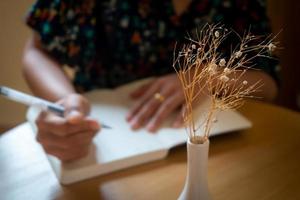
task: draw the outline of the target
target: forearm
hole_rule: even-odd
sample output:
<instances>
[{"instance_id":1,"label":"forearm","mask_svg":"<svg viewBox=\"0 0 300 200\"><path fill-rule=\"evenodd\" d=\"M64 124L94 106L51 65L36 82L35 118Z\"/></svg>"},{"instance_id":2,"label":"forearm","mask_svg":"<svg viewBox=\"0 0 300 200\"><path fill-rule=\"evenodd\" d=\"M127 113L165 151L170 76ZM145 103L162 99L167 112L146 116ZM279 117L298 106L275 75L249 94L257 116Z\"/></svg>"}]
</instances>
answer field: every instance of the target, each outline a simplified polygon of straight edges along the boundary
<instances>
[{"instance_id":1,"label":"forearm","mask_svg":"<svg viewBox=\"0 0 300 200\"><path fill-rule=\"evenodd\" d=\"M226 75L223 71L223 69L221 75L217 75L217 79L213 80L211 85L207 88L212 88L216 91L224 91L222 90L228 87L227 92L221 94L226 96L231 95L233 91L236 91L244 85L243 90L246 90L246 88L252 88L249 95L266 101L270 101L274 100L277 95L277 87L275 82L270 75L262 71L249 69L247 71L241 70L237 70ZM220 79L224 77L229 80L220 80ZM224 85L223 81L227 83ZM254 86L254 88L251 87Z\"/></svg>"},{"instance_id":2,"label":"forearm","mask_svg":"<svg viewBox=\"0 0 300 200\"><path fill-rule=\"evenodd\" d=\"M27 43L25 48L23 62L24 62L23 73L25 78L33 93L36 95L51 101L56 101L64 97L69 94L76 93L70 81L64 73L57 62L49 57L47 54L40 49L37 39L31 38Z\"/></svg>"},{"instance_id":3,"label":"forearm","mask_svg":"<svg viewBox=\"0 0 300 200\"><path fill-rule=\"evenodd\" d=\"M248 70L243 76L243 77L237 85L241 85L244 79L245 80L247 81L249 85L253 85L254 84L258 81L260 81L259 85L261 85L261 87L255 92L252 95L256 97L262 98L262 100L269 101L271 101L275 99L277 95L278 91L277 86L275 82L270 75L262 71L254 70Z\"/></svg>"}]
</instances>

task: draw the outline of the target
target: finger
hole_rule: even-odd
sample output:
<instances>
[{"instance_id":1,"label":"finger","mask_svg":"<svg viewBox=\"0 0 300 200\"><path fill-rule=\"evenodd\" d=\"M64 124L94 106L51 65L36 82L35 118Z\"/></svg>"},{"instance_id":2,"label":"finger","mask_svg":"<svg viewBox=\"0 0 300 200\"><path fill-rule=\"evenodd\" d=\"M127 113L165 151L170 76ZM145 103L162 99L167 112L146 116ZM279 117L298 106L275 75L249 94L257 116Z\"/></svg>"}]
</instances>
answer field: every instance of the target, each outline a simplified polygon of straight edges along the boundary
<instances>
[{"instance_id":1,"label":"finger","mask_svg":"<svg viewBox=\"0 0 300 200\"><path fill-rule=\"evenodd\" d=\"M64 149L60 149L56 147L50 146L43 146L44 149L46 153L54 156L65 162L73 161L74 160L79 159L87 155L89 151L89 149L88 147L80 149L80 152L79 150L71 151L65 151Z\"/></svg>"},{"instance_id":2,"label":"finger","mask_svg":"<svg viewBox=\"0 0 300 200\"><path fill-rule=\"evenodd\" d=\"M183 116L186 111L186 107L184 106L183 105L181 110L178 114L173 122L172 127L175 128L179 128L183 126L184 122L184 118Z\"/></svg>"},{"instance_id":3,"label":"finger","mask_svg":"<svg viewBox=\"0 0 300 200\"><path fill-rule=\"evenodd\" d=\"M35 121L35 123L39 128L39 126L43 121L44 123L44 119L48 116L46 115L50 114L45 111L41 111Z\"/></svg>"},{"instance_id":4,"label":"finger","mask_svg":"<svg viewBox=\"0 0 300 200\"><path fill-rule=\"evenodd\" d=\"M153 96L158 90L160 85L155 82L149 86L148 90L144 93L144 95L140 97L138 101L133 105L132 109L131 109L126 117L127 121L130 121L134 116L148 100L148 99L153 98Z\"/></svg>"},{"instance_id":5,"label":"finger","mask_svg":"<svg viewBox=\"0 0 300 200\"><path fill-rule=\"evenodd\" d=\"M88 124L88 127L92 128L90 129L97 132L99 132L101 130L101 126L99 122L97 120L93 119L90 117L86 117L85 119Z\"/></svg>"},{"instance_id":6,"label":"finger","mask_svg":"<svg viewBox=\"0 0 300 200\"><path fill-rule=\"evenodd\" d=\"M132 128L133 129L137 129L144 125L145 122L148 121L155 112L159 106L160 104L160 102L153 98L154 99L151 99L144 105L143 106L140 110L139 109L133 118L132 118L130 122L129 122Z\"/></svg>"},{"instance_id":7,"label":"finger","mask_svg":"<svg viewBox=\"0 0 300 200\"><path fill-rule=\"evenodd\" d=\"M41 132L38 132L36 139L43 147L48 146L52 146L50 147L66 150L68 148L63 142L64 140L60 137L52 133L48 132L44 132L40 131Z\"/></svg>"},{"instance_id":8,"label":"finger","mask_svg":"<svg viewBox=\"0 0 300 200\"><path fill-rule=\"evenodd\" d=\"M90 131L94 132L98 132L100 130L100 126L98 122L92 119L84 118L85 119L76 124L70 124L68 123L63 126L67 126L63 129L65 130L65 134L58 134L58 136L71 136L78 133L83 132L90 132Z\"/></svg>"},{"instance_id":9,"label":"finger","mask_svg":"<svg viewBox=\"0 0 300 200\"><path fill-rule=\"evenodd\" d=\"M132 97L134 99L141 97L148 89L153 83L153 81L151 81L147 83L138 88L132 92L130 93L130 97Z\"/></svg>"},{"instance_id":10,"label":"finger","mask_svg":"<svg viewBox=\"0 0 300 200\"><path fill-rule=\"evenodd\" d=\"M84 119L79 123L75 124L71 124L64 118L59 117L52 114L46 114L48 115L44 115L40 118L38 118L37 123L38 129L43 132L51 132L56 135L62 137L78 133L78 132L89 131L99 131L100 127L98 123L94 120L87 118L88 119Z\"/></svg>"},{"instance_id":11,"label":"finger","mask_svg":"<svg viewBox=\"0 0 300 200\"><path fill-rule=\"evenodd\" d=\"M42 112L39 116L36 121L36 124L38 128L38 130L43 132L47 132L50 130L55 132L58 134L63 135L67 134L67 129L66 125L67 123L66 119L63 118L52 114L50 113Z\"/></svg>"},{"instance_id":12,"label":"finger","mask_svg":"<svg viewBox=\"0 0 300 200\"><path fill-rule=\"evenodd\" d=\"M136 111L135 115L131 119L129 122L131 125L132 129L138 129L151 119L154 114L162 103L162 102L158 100L151 96L151 97L140 109ZM171 95L173 91L173 89L172 87L164 86L166 87L162 88L161 95L165 97Z\"/></svg>"},{"instance_id":13,"label":"finger","mask_svg":"<svg viewBox=\"0 0 300 200\"><path fill-rule=\"evenodd\" d=\"M50 132L39 132L37 136L37 141L40 143L44 146L50 146L54 147L68 151L74 151L74 149L78 149L86 147L84 146L89 146L96 132L90 132L81 132L70 136L62 137L56 135Z\"/></svg>"},{"instance_id":14,"label":"finger","mask_svg":"<svg viewBox=\"0 0 300 200\"><path fill-rule=\"evenodd\" d=\"M81 132L70 136L66 138L66 143L69 144L69 149L77 149L83 147L89 146L91 144L93 139L97 132L93 131L88 131L90 132Z\"/></svg>"},{"instance_id":15,"label":"finger","mask_svg":"<svg viewBox=\"0 0 300 200\"><path fill-rule=\"evenodd\" d=\"M155 132L161 124L170 114L171 113L181 105L182 101L182 99L178 92L177 94L170 96L159 108L153 117L147 125L147 130L151 132Z\"/></svg>"}]
</instances>

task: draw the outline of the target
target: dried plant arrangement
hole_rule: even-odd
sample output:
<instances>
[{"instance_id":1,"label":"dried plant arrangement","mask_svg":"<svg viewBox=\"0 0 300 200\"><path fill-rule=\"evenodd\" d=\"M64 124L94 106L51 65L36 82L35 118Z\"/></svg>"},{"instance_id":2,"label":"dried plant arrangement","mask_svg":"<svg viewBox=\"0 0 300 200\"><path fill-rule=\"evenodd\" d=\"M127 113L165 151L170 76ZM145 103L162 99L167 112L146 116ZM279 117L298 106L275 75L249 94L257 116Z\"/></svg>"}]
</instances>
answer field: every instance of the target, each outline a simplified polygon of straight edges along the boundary
<instances>
[{"instance_id":1,"label":"dried plant arrangement","mask_svg":"<svg viewBox=\"0 0 300 200\"><path fill-rule=\"evenodd\" d=\"M242 36L219 25L211 25L207 24L200 30L196 32L195 39L191 37L188 38L188 44L184 45L181 50L177 53L175 48L173 66L181 83L185 99L185 110L183 114L184 122L190 141L194 143L203 143L208 139L216 112L231 109L235 109L239 107L243 104L245 98L254 98L253 94L259 90L263 83L259 80L254 83L250 83L244 78L247 71L255 65L254 59L258 57L270 57L270 53L276 49L278 44L273 41L276 36L263 37L251 35L249 31ZM201 98L206 95L210 102L210 106L203 122L197 124L194 119L193 113L193 109L196 103L198 97ZM238 44L234 46L228 56L224 56L220 50L223 43L232 34L236 34L240 40Z\"/></svg>"}]
</instances>

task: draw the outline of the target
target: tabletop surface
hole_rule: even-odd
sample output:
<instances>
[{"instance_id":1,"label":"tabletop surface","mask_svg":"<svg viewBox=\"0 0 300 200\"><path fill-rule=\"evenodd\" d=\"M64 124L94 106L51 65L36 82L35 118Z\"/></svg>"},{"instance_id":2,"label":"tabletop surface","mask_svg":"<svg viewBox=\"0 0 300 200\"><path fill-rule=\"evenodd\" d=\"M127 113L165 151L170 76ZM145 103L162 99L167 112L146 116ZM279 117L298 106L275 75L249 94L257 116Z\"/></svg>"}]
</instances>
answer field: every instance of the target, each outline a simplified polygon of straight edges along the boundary
<instances>
[{"instance_id":1,"label":"tabletop surface","mask_svg":"<svg viewBox=\"0 0 300 200\"><path fill-rule=\"evenodd\" d=\"M250 101L239 111L253 122L253 128L238 132L217 136L210 139L210 148L208 164L208 176L209 188L213 199L227 199L234 200L247 199L251 200L256 199L300 199L300 114L280 107L259 102ZM177 199L183 187L186 174L186 151L185 146L177 147L171 150L166 159L145 164L70 185L66 186L60 185L41 148L32 138L29 127L26 125L22 125L5 133L0 136L0 200L9 200L20 199L24 200L63 199L141 199Z\"/></svg>"}]
</instances>

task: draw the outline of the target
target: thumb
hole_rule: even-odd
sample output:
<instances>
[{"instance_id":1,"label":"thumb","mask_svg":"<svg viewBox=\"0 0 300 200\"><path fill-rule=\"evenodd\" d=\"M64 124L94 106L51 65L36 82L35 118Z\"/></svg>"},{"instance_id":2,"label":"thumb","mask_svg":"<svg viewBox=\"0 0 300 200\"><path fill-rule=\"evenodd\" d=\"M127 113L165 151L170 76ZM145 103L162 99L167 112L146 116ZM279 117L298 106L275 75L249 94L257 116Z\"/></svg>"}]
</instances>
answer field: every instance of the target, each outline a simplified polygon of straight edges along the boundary
<instances>
[{"instance_id":1,"label":"thumb","mask_svg":"<svg viewBox=\"0 0 300 200\"><path fill-rule=\"evenodd\" d=\"M77 124L83 120L85 116L83 116L85 115L77 110L74 109L70 111L66 113L65 112L65 117L70 124Z\"/></svg>"},{"instance_id":2,"label":"thumb","mask_svg":"<svg viewBox=\"0 0 300 200\"><path fill-rule=\"evenodd\" d=\"M83 120L86 115L88 115L90 109L90 105L87 99L81 95L77 94L71 94L67 96L59 102L65 108L65 112L64 115L68 122L73 123L77 123Z\"/></svg>"}]
</instances>

